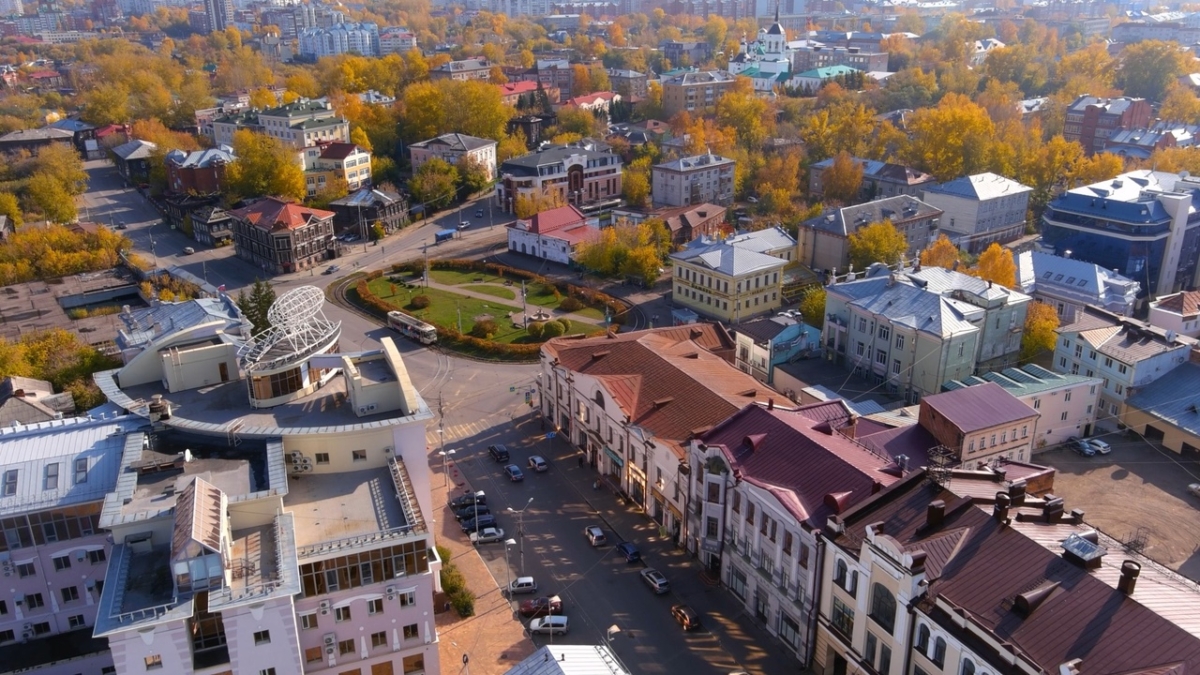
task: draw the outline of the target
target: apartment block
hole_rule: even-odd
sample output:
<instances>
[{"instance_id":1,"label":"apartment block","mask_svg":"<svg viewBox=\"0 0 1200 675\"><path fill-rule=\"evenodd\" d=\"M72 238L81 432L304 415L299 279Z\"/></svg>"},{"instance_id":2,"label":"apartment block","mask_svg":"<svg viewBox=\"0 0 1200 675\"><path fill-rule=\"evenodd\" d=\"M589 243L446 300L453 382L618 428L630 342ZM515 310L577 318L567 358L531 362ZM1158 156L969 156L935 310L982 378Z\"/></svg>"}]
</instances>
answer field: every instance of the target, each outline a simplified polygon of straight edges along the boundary
<instances>
[{"instance_id":1,"label":"apartment block","mask_svg":"<svg viewBox=\"0 0 1200 675\"><path fill-rule=\"evenodd\" d=\"M233 237L238 256L270 274L279 274L311 268L330 258L334 250L333 227L333 212L305 207L276 197L265 197L249 205L229 212L233 219Z\"/></svg>"},{"instance_id":2,"label":"apartment block","mask_svg":"<svg viewBox=\"0 0 1200 675\"><path fill-rule=\"evenodd\" d=\"M709 111L715 108L717 101L734 85L735 77L730 73L723 71L691 71L664 78L660 82L663 92L663 113L665 118L669 119L683 110L695 114Z\"/></svg>"},{"instance_id":3,"label":"apartment block","mask_svg":"<svg viewBox=\"0 0 1200 675\"><path fill-rule=\"evenodd\" d=\"M1064 138L1069 141L1080 142L1086 153L1091 154L1103 151L1109 138L1118 130L1129 130L1148 127L1153 117L1153 111L1149 102L1144 99L1128 97L1102 98L1085 95L1079 97L1067 107L1063 132Z\"/></svg>"},{"instance_id":4,"label":"apartment block","mask_svg":"<svg viewBox=\"0 0 1200 675\"><path fill-rule=\"evenodd\" d=\"M494 180L496 176L496 151L497 143L493 140L456 133L451 133L409 145L412 168L414 172L432 158L438 158L453 166L465 158L485 169L489 180Z\"/></svg>"},{"instance_id":5,"label":"apartment block","mask_svg":"<svg viewBox=\"0 0 1200 675\"><path fill-rule=\"evenodd\" d=\"M304 169L307 194L311 197L339 179L345 182L350 190L357 190L371 185L371 153L356 144L340 142L325 142L316 146L304 148L299 154Z\"/></svg>"},{"instance_id":6,"label":"apartment block","mask_svg":"<svg viewBox=\"0 0 1200 675\"><path fill-rule=\"evenodd\" d=\"M1024 235L1029 201L1032 188L993 173L983 173L963 177L938 185L929 185L923 189L923 201L944 212L939 227L958 247L973 253L983 252L993 243L1005 244Z\"/></svg>"},{"instance_id":7,"label":"apartment block","mask_svg":"<svg viewBox=\"0 0 1200 675\"><path fill-rule=\"evenodd\" d=\"M299 149L314 146L321 142L349 142L349 123L343 118L339 118L328 102L302 99L292 103L260 111L243 111L217 117L212 120L213 140L218 147L222 145L232 146L234 132L240 129L247 129L272 136L280 140L284 145Z\"/></svg>"},{"instance_id":8,"label":"apartment block","mask_svg":"<svg viewBox=\"0 0 1200 675\"><path fill-rule=\"evenodd\" d=\"M655 165L651 168L652 180L652 198L655 206L679 207L697 204L710 203L727 206L733 202L735 160L708 153L708 154L686 157Z\"/></svg>"},{"instance_id":9,"label":"apartment block","mask_svg":"<svg viewBox=\"0 0 1200 675\"><path fill-rule=\"evenodd\" d=\"M1100 265L1072 258L1066 258L1037 251L1025 251L1016 256L1018 287L1025 293L1055 308L1060 320L1068 319L1086 306L1095 306L1122 316L1131 316L1136 308L1141 287L1138 282Z\"/></svg>"},{"instance_id":10,"label":"apartment block","mask_svg":"<svg viewBox=\"0 0 1200 675\"><path fill-rule=\"evenodd\" d=\"M887 221L904 236L907 242L905 254L908 259L913 259L936 239L942 211L914 197L898 196L835 209L818 217L800 223L798 227L798 259L813 269L826 270L847 270L849 266L849 237L870 224Z\"/></svg>"}]
</instances>

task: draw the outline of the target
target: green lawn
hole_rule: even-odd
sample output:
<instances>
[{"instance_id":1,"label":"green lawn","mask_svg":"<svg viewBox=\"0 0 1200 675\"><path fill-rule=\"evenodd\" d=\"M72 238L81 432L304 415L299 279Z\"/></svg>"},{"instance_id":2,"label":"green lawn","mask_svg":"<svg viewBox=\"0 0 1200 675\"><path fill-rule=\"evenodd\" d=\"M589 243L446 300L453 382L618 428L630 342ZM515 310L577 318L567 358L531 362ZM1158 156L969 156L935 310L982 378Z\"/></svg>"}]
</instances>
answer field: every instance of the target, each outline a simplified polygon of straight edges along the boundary
<instances>
[{"instance_id":1,"label":"green lawn","mask_svg":"<svg viewBox=\"0 0 1200 675\"><path fill-rule=\"evenodd\" d=\"M517 294L512 290L506 287L487 284L471 284L469 285L464 285L462 289L474 292L493 296L505 300L515 300Z\"/></svg>"},{"instance_id":2,"label":"green lawn","mask_svg":"<svg viewBox=\"0 0 1200 675\"><path fill-rule=\"evenodd\" d=\"M449 285L459 285L475 283L502 283L506 280L502 277L489 273L466 270L435 269L431 271L431 278L438 283Z\"/></svg>"},{"instance_id":3,"label":"green lawn","mask_svg":"<svg viewBox=\"0 0 1200 675\"><path fill-rule=\"evenodd\" d=\"M396 295L391 294L392 285L385 279L377 279L369 282L369 289L381 299L413 313L424 321L448 328L457 329L460 312L463 332L469 332L477 315L490 314L499 328L498 334L492 337L494 341L502 343L522 343L531 341L527 333L523 328L514 328L508 314L512 312L520 313L520 306L500 301L486 301L435 288L405 288L396 284ZM573 321L569 334L591 333L600 330L600 326ZM429 308L414 311L408 308L411 298L417 295L426 295L431 301Z\"/></svg>"}]
</instances>

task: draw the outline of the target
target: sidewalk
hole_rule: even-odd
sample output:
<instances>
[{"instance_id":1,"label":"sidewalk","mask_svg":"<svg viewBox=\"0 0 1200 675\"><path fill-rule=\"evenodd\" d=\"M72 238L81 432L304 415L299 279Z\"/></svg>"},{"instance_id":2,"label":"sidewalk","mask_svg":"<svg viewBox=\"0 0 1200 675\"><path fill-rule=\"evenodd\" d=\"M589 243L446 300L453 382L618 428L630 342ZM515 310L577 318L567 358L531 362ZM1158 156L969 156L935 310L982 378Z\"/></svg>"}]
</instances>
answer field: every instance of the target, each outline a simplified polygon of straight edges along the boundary
<instances>
[{"instance_id":1,"label":"sidewalk","mask_svg":"<svg viewBox=\"0 0 1200 675\"><path fill-rule=\"evenodd\" d=\"M435 620L438 634L440 663L443 673L465 672L461 663L465 653L469 658L469 672L475 675L502 675L534 651L534 644L524 633L522 624L512 618L511 607L501 593L496 581L475 549L461 532L445 501L447 489L439 478L442 474L442 462L433 455L430 464L435 503L441 505L435 516L437 544L451 550L451 560L463 574L469 587L476 595L474 616L463 619L453 610L437 612ZM452 462L447 465L450 480L454 482L453 491L460 493L471 488Z\"/></svg>"}]
</instances>

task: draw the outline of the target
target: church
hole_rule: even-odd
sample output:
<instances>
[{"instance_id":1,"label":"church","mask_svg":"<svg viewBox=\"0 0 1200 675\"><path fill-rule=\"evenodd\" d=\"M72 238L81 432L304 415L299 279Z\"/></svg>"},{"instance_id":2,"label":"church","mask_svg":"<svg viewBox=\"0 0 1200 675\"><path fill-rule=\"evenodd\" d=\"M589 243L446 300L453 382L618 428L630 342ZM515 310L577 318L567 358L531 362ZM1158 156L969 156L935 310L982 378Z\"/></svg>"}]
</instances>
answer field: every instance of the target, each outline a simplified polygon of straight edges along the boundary
<instances>
[{"instance_id":1,"label":"church","mask_svg":"<svg viewBox=\"0 0 1200 675\"><path fill-rule=\"evenodd\" d=\"M793 50L789 49L787 34L779 20L779 10L777 5L774 23L768 28L759 29L756 41L749 42L743 37L738 54L730 60L728 69L732 74L750 77L754 82L754 90L770 92L777 85L789 79L792 68Z\"/></svg>"}]
</instances>

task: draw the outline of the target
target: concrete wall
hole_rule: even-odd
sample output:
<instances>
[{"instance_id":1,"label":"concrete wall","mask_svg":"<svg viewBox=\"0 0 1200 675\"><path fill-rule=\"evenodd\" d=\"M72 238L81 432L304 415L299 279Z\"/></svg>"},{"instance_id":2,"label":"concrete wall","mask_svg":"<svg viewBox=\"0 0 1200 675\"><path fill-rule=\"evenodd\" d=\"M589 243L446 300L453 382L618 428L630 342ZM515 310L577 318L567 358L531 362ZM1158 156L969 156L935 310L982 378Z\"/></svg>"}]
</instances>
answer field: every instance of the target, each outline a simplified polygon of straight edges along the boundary
<instances>
[{"instance_id":1,"label":"concrete wall","mask_svg":"<svg viewBox=\"0 0 1200 675\"><path fill-rule=\"evenodd\" d=\"M1137 434L1145 436L1149 426L1163 433L1163 438L1158 443L1178 453L1183 453L1186 447L1193 452L1200 451L1200 436L1188 432L1170 423L1139 409L1128 406L1124 406L1120 419L1125 426L1131 429Z\"/></svg>"},{"instance_id":2,"label":"concrete wall","mask_svg":"<svg viewBox=\"0 0 1200 675\"><path fill-rule=\"evenodd\" d=\"M508 246L510 251L524 254L564 264L570 264L572 249L566 240L525 231L515 228L507 228Z\"/></svg>"},{"instance_id":3,"label":"concrete wall","mask_svg":"<svg viewBox=\"0 0 1200 675\"><path fill-rule=\"evenodd\" d=\"M120 386L124 388L163 380L162 362L157 352L173 345L192 343L218 335L225 325L224 320L216 320L197 325L187 330L176 332L159 344L153 344L143 349L123 366L118 375Z\"/></svg>"},{"instance_id":4,"label":"concrete wall","mask_svg":"<svg viewBox=\"0 0 1200 675\"><path fill-rule=\"evenodd\" d=\"M239 379L237 356L237 349L234 345L222 343L203 347L189 348L184 350L170 349L158 352L161 370L169 392L176 392L219 383L226 381ZM225 365L225 380L221 376L221 364Z\"/></svg>"},{"instance_id":5,"label":"concrete wall","mask_svg":"<svg viewBox=\"0 0 1200 675\"><path fill-rule=\"evenodd\" d=\"M1038 421L1038 436L1033 445L1032 452L1036 453L1067 441L1072 436L1083 437L1091 433L1097 413L1097 405L1102 382L1098 377L1086 381L1033 395L1021 396L1020 400L1038 411L1041 415Z\"/></svg>"}]
</instances>

